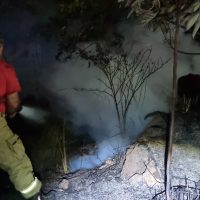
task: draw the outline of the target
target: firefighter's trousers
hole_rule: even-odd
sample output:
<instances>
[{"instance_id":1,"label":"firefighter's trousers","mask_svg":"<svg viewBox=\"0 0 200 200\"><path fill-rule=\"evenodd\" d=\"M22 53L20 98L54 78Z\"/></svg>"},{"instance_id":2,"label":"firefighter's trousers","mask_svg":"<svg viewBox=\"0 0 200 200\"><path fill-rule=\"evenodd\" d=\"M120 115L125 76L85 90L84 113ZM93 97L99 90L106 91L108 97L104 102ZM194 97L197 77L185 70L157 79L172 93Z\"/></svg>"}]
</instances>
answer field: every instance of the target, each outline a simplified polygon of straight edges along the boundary
<instances>
[{"instance_id":1,"label":"firefighter's trousers","mask_svg":"<svg viewBox=\"0 0 200 200\"><path fill-rule=\"evenodd\" d=\"M41 188L41 182L35 177L34 177L32 165L30 160L26 154L25 151L23 144L19 137L10 130L4 117L0 116L0 168L7 172L11 181L14 185L17 191L19 191L26 199L30 198L39 192Z\"/></svg>"}]
</instances>

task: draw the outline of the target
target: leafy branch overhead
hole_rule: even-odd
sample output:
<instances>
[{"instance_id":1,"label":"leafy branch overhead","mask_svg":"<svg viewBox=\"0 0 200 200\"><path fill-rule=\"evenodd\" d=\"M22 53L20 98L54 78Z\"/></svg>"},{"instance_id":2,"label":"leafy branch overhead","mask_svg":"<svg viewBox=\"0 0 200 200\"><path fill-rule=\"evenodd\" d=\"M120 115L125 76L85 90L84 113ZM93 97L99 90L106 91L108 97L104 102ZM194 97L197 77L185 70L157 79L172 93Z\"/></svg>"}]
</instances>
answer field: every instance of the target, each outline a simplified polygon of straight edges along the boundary
<instances>
[{"instance_id":1,"label":"leafy branch overhead","mask_svg":"<svg viewBox=\"0 0 200 200\"><path fill-rule=\"evenodd\" d=\"M118 2L125 2L126 6L131 8L129 9L131 9L128 16L129 18L133 13L140 18L142 23L144 24L148 24L153 25L153 27L157 26L158 25L165 34L169 29L169 23L174 23L175 19L176 4L176 0L171 1L169 0L118 0ZM200 28L200 0L182 0L181 2L181 6L178 8L181 16L180 17L180 22L183 27L187 30L193 31L192 32L193 39L195 37Z\"/></svg>"},{"instance_id":2,"label":"leafy branch overhead","mask_svg":"<svg viewBox=\"0 0 200 200\"><path fill-rule=\"evenodd\" d=\"M56 7L56 11L55 16L51 18L51 20L49 24L50 32L56 36L58 40L60 49L60 53L66 52L68 55L64 56L65 57L69 56L76 51L77 47L80 43L102 40L107 41L111 46L120 45L119 41L121 37L117 30L117 24L121 19L125 10L124 7L120 7L116 0L95 0L97 1L89 0L55 0ZM64 55L58 55L58 60Z\"/></svg>"}]
</instances>

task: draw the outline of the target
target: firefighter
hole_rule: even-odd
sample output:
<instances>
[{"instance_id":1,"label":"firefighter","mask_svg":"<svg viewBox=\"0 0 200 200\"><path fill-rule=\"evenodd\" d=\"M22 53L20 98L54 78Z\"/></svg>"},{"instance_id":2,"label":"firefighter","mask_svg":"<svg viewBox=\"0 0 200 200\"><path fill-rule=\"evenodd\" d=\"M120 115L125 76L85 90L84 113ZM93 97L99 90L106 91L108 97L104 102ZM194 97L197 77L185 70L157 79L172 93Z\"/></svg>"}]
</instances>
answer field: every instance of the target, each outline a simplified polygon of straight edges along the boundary
<instances>
[{"instance_id":1,"label":"firefighter","mask_svg":"<svg viewBox=\"0 0 200 200\"><path fill-rule=\"evenodd\" d=\"M14 134L8 126L5 117L11 118L15 116L19 110L20 104L19 93L21 89L18 79L15 72L14 68L3 59L3 48L4 48L2 36L0 34L0 168L7 172L11 181L14 185L16 190L20 192L25 199L32 199L37 200L41 199L39 194L41 187L41 183L38 178L34 176L32 165L30 160L26 154L23 144L18 135Z\"/></svg>"}]
</instances>

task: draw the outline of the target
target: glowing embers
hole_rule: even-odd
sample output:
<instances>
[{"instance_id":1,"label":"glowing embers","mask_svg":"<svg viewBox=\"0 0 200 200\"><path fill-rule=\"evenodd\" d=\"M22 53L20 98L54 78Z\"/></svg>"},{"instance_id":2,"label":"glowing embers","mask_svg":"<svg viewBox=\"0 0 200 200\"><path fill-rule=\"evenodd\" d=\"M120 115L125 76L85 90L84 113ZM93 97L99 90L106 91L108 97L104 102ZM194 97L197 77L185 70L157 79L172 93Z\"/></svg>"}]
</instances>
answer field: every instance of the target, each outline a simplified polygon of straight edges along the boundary
<instances>
[{"instance_id":1,"label":"glowing embers","mask_svg":"<svg viewBox=\"0 0 200 200\"><path fill-rule=\"evenodd\" d=\"M183 113L187 113L190 109L200 110L200 75L196 74L189 74L185 76L180 77L178 81L178 104L177 106L179 111L180 109Z\"/></svg>"}]
</instances>

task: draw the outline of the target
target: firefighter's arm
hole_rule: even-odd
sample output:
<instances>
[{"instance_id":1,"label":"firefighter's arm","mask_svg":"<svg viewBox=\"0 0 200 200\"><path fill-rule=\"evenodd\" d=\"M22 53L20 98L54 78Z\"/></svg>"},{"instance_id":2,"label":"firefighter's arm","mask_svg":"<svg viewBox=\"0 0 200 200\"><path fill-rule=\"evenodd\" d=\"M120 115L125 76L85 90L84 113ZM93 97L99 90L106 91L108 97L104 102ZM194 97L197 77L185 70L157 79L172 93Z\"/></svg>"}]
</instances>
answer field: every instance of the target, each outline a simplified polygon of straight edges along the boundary
<instances>
[{"instance_id":1,"label":"firefighter's arm","mask_svg":"<svg viewBox=\"0 0 200 200\"><path fill-rule=\"evenodd\" d=\"M8 117L14 117L20 109L20 102L19 93L21 89L19 81L16 73L14 68L11 65L7 64L6 64L5 68L6 86L6 113Z\"/></svg>"},{"instance_id":2,"label":"firefighter's arm","mask_svg":"<svg viewBox=\"0 0 200 200\"><path fill-rule=\"evenodd\" d=\"M8 117L12 118L13 117L19 112L21 108L20 104L20 100L18 92L16 92L14 93L8 94L6 98L7 113L6 113Z\"/></svg>"}]
</instances>

